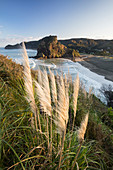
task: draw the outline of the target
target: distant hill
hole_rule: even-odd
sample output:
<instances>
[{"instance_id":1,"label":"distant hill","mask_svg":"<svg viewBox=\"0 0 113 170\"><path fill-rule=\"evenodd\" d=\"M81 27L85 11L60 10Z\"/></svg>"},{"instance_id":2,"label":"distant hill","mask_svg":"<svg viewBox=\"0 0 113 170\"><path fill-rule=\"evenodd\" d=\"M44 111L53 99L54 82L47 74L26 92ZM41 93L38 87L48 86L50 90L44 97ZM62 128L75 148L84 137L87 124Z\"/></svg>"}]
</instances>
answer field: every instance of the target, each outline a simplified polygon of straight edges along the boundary
<instances>
[{"instance_id":1,"label":"distant hill","mask_svg":"<svg viewBox=\"0 0 113 170\"><path fill-rule=\"evenodd\" d=\"M74 49L79 51L80 53L84 53L102 55L113 55L113 40L98 40L83 38L71 38L73 39L59 40L57 41L64 45L68 48ZM41 39L37 41L33 41L25 42L25 44L27 49L35 49L37 50L39 46L39 45L43 39ZM12 45L8 45L4 48L7 49L17 49L21 47L21 42L20 44Z\"/></svg>"},{"instance_id":2,"label":"distant hill","mask_svg":"<svg viewBox=\"0 0 113 170\"><path fill-rule=\"evenodd\" d=\"M38 41L33 41L25 42L25 45L27 49L32 49L36 50L40 42L40 40ZM22 44L22 43L18 44L12 45L8 45L4 48L7 49L20 49Z\"/></svg>"},{"instance_id":3,"label":"distant hill","mask_svg":"<svg viewBox=\"0 0 113 170\"><path fill-rule=\"evenodd\" d=\"M72 38L74 39L60 40L59 41L59 42L66 46L68 49L68 47L74 49L79 50L79 52L86 53L98 54L103 55L113 55L113 40L96 40L92 39L80 38Z\"/></svg>"}]
</instances>

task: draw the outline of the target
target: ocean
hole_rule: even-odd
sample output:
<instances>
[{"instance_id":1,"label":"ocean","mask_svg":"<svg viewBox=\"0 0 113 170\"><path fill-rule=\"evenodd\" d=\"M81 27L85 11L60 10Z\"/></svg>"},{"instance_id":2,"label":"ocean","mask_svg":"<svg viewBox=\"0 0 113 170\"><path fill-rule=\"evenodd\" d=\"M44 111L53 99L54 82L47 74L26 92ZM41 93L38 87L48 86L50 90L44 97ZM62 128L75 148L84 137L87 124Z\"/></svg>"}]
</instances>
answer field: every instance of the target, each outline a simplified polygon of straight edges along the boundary
<instances>
[{"instance_id":1,"label":"ocean","mask_svg":"<svg viewBox=\"0 0 113 170\"><path fill-rule=\"evenodd\" d=\"M87 92L88 92L90 88L92 88L92 92L103 102L106 103L105 97L103 95L100 90L103 84L104 85L109 85L109 84L113 86L113 82L105 79L105 77L97 74L91 71L80 64L81 63L76 62L76 63L70 60L66 59L54 59L42 60L38 60L31 58L29 58L30 67L35 70L36 70L43 67L49 68L48 67L55 72L56 70L60 75L63 71L64 76L66 74L68 74L68 69L71 75L73 80L76 78L77 72L79 75L79 77L82 83L82 85L83 83ZM0 48L0 54L2 54L11 58L12 58L13 61L22 65L23 62L22 51L21 49L17 49L11 50L13 49L8 49ZM28 56L35 56L37 52L36 50L27 50Z\"/></svg>"}]
</instances>

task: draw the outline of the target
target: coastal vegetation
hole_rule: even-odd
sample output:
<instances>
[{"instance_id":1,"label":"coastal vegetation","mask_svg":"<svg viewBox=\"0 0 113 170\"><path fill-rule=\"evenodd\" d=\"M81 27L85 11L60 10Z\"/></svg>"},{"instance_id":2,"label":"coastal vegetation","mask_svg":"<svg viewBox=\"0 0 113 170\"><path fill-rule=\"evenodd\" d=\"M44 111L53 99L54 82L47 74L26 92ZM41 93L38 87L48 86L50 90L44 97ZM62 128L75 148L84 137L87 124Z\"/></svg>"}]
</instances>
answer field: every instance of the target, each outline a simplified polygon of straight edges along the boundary
<instances>
[{"instance_id":1,"label":"coastal vegetation","mask_svg":"<svg viewBox=\"0 0 113 170\"><path fill-rule=\"evenodd\" d=\"M98 99L93 95L91 89L86 93L84 85L80 82L78 74L73 83L70 74L63 76L63 74L54 76L53 72L49 69L38 70L36 71L30 70L27 54L23 43L24 64L22 67L6 57L0 55L0 159L0 164L2 169L75 169L111 169L113 160L113 114L112 108L107 107Z\"/></svg>"}]
</instances>

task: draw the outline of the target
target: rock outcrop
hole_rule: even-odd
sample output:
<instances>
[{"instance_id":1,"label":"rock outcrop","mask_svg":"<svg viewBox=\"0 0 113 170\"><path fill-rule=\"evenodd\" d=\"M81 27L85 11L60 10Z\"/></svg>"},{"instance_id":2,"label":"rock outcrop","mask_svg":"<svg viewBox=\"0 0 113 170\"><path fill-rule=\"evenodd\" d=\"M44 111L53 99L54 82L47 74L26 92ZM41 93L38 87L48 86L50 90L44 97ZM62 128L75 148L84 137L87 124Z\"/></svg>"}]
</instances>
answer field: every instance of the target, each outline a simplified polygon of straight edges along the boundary
<instances>
[{"instance_id":1,"label":"rock outcrop","mask_svg":"<svg viewBox=\"0 0 113 170\"><path fill-rule=\"evenodd\" d=\"M20 49L21 48L20 44L15 44L17 45L8 45L4 48L7 49Z\"/></svg>"},{"instance_id":2,"label":"rock outcrop","mask_svg":"<svg viewBox=\"0 0 113 170\"><path fill-rule=\"evenodd\" d=\"M51 58L62 57L66 52L67 47L62 44L59 42L58 43L57 36L49 36L47 37L46 37L41 40L40 41L40 42L37 49L37 56L34 58L46 58L44 59L48 58Z\"/></svg>"}]
</instances>

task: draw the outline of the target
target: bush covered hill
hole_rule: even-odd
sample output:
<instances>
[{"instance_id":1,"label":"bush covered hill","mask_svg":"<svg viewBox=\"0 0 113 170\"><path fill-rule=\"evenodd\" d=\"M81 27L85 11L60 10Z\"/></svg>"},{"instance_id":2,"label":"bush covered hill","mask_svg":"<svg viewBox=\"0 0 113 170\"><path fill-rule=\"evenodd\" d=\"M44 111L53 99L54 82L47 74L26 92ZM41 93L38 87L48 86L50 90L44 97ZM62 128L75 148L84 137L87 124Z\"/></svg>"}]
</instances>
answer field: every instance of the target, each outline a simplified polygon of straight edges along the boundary
<instances>
[{"instance_id":1,"label":"bush covered hill","mask_svg":"<svg viewBox=\"0 0 113 170\"><path fill-rule=\"evenodd\" d=\"M73 39L59 40L57 41L64 45L68 48L74 49L79 51L80 53L84 53L100 55L113 55L113 40L101 40L101 39L99 40L83 38L71 38ZM43 39L38 40L40 41L33 41L25 42L26 48L29 49L37 49L39 45ZM8 45L4 48L9 49L16 49L20 48L21 42L20 44L12 45ZM44 38L46 38L45 36Z\"/></svg>"},{"instance_id":2,"label":"bush covered hill","mask_svg":"<svg viewBox=\"0 0 113 170\"><path fill-rule=\"evenodd\" d=\"M24 67L17 64L1 55L0 56L0 165L2 169L62 169L84 169L104 169L108 170L112 169L113 163L113 112L112 108L109 108L103 104L89 91L89 95L85 90L82 84L79 85L79 79L77 78L74 83L72 83L70 74L67 81L67 77L57 76L55 78L50 69L48 76L46 70L40 71L32 71L32 79L31 79L29 67L26 57ZM87 121L88 115L89 113L88 126Z\"/></svg>"}]
</instances>

